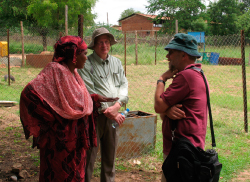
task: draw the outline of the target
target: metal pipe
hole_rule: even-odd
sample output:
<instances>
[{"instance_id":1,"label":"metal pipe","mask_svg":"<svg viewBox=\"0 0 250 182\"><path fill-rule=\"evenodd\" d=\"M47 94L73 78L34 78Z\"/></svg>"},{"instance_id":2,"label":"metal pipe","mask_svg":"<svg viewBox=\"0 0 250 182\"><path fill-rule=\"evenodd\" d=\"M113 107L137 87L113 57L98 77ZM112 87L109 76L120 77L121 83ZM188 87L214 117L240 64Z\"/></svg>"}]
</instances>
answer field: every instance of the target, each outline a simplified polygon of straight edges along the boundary
<instances>
[{"instance_id":1,"label":"metal pipe","mask_svg":"<svg viewBox=\"0 0 250 182\"><path fill-rule=\"evenodd\" d=\"M241 51L242 67L242 73L243 89L243 96L244 112L244 128L246 133L248 133L248 126L247 109L247 97L246 80L246 76L245 59L245 43L244 30L241 30Z\"/></svg>"}]
</instances>

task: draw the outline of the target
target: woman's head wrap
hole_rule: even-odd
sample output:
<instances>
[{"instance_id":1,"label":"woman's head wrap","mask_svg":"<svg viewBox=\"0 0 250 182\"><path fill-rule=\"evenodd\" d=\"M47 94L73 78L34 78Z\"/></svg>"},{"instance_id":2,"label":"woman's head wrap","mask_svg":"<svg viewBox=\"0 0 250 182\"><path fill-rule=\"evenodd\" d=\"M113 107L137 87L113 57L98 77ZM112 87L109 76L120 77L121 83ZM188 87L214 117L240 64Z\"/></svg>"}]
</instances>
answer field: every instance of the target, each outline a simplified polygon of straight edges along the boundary
<instances>
[{"instance_id":1,"label":"woman's head wrap","mask_svg":"<svg viewBox=\"0 0 250 182\"><path fill-rule=\"evenodd\" d=\"M83 39L78 36L64 36L59 39L54 46L54 55L52 61L55 62L59 62L63 61L67 59L72 59L72 63L76 63L76 56L80 54L85 50L87 49L87 45L84 41Z\"/></svg>"}]
</instances>

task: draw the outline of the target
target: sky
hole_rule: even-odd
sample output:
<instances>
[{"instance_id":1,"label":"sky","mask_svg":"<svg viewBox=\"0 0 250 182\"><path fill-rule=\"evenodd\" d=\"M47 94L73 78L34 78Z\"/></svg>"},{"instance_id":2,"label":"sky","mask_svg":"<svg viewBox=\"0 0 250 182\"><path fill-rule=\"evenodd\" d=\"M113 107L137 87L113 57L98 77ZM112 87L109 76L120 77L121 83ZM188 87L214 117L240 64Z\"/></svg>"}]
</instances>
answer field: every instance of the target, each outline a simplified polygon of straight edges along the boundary
<instances>
[{"instance_id":1,"label":"sky","mask_svg":"<svg viewBox=\"0 0 250 182\"><path fill-rule=\"evenodd\" d=\"M140 11L142 13L147 14L147 10L144 6L149 5L147 1L148 0L98 0L96 3L95 7L93 8L92 12L97 14L97 18L95 19L95 23L103 23L107 24L107 16L108 18L109 24L116 25L118 25L118 21L120 17L122 12L127 9L132 8L136 11ZM108 13L108 17L107 15Z\"/></svg>"}]
</instances>

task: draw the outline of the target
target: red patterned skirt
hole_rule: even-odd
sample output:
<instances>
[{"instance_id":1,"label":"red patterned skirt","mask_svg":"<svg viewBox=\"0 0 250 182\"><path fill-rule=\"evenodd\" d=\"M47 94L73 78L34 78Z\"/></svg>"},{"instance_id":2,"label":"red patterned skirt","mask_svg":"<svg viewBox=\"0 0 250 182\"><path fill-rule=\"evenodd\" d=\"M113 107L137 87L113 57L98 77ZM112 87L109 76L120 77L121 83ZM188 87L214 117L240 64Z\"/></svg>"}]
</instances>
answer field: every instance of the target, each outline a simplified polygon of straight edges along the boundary
<instances>
[{"instance_id":1,"label":"red patterned skirt","mask_svg":"<svg viewBox=\"0 0 250 182\"><path fill-rule=\"evenodd\" d=\"M77 150L73 150L72 152L68 152L64 150L60 152L56 150L56 148L52 149L44 148L45 149L40 149L40 174L39 181L42 182L52 181L57 182L83 182L84 180L85 175L86 155L86 150L82 148L83 149Z\"/></svg>"}]
</instances>

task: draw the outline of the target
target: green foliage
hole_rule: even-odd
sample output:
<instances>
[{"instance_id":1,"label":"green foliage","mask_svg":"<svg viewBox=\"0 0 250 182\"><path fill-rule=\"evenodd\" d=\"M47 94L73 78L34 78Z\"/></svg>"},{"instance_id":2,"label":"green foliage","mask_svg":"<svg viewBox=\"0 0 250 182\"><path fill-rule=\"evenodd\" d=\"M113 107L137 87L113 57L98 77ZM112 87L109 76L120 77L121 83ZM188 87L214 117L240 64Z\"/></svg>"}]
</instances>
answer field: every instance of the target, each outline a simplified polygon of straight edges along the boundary
<instances>
[{"instance_id":1,"label":"green foliage","mask_svg":"<svg viewBox=\"0 0 250 182\"><path fill-rule=\"evenodd\" d=\"M31 24L33 20L32 17L27 14L27 12L26 8L31 1L32 0L3 0L1 1L0 2L0 27L5 27L9 28L11 27L20 26L20 21L25 21L28 23L26 24Z\"/></svg>"},{"instance_id":2,"label":"green foliage","mask_svg":"<svg viewBox=\"0 0 250 182\"><path fill-rule=\"evenodd\" d=\"M241 15L240 14L238 1L234 0L219 0L218 2L210 3L209 8L207 12L210 18L210 24L211 28L210 28L213 35L224 35L235 34L239 32L239 30L235 24L237 20L237 16Z\"/></svg>"},{"instance_id":3,"label":"green foliage","mask_svg":"<svg viewBox=\"0 0 250 182\"><path fill-rule=\"evenodd\" d=\"M68 0L64 1L58 0L16 0L8 1L10 0L5 0L0 3L1 7L0 12L0 25L5 25L1 27L5 27L8 26L12 27L19 26L21 20L26 22L24 24L29 20L28 26L31 26L30 30L36 30L38 34L42 36L43 40L42 41L43 46L43 50L47 50L47 35L53 32L53 30L57 30L58 35L60 31L64 33L65 17L65 5L69 6L68 7L68 27L77 27L78 23L78 15L84 15L84 27L94 24L94 18L97 16L91 12L91 8L95 6L96 0ZM18 24L12 24L12 22L16 22L17 19ZM6 8L7 12L4 12ZM15 21L11 20L15 19Z\"/></svg>"},{"instance_id":4,"label":"green foliage","mask_svg":"<svg viewBox=\"0 0 250 182\"><path fill-rule=\"evenodd\" d=\"M102 27L106 28L115 38L116 39L121 39L123 36L123 34L118 30L104 24L98 24L94 26L89 27L91 28L86 28L84 32L84 37L88 36L92 37L92 34L95 29Z\"/></svg>"},{"instance_id":5,"label":"green foliage","mask_svg":"<svg viewBox=\"0 0 250 182\"><path fill-rule=\"evenodd\" d=\"M28 14L33 16L34 19L36 19L38 26L45 27L49 27L53 25L54 23L55 18L54 16L56 13L57 8L58 10L58 5L49 1L45 0L46 1L34 0L27 8L27 10Z\"/></svg>"},{"instance_id":6,"label":"green foliage","mask_svg":"<svg viewBox=\"0 0 250 182\"><path fill-rule=\"evenodd\" d=\"M248 37L250 37L250 23L249 25L250 19L250 10L248 11L242 15L240 16L238 16L236 23L236 27L237 25L238 29L243 30L245 31L245 35Z\"/></svg>"},{"instance_id":7,"label":"green foliage","mask_svg":"<svg viewBox=\"0 0 250 182\"><path fill-rule=\"evenodd\" d=\"M131 8L124 10L121 14L119 20L120 20L131 15L135 13L142 13L140 11L136 11L132 8Z\"/></svg>"},{"instance_id":8,"label":"green foliage","mask_svg":"<svg viewBox=\"0 0 250 182\"><path fill-rule=\"evenodd\" d=\"M248 26L249 19L249 15L250 1L248 0L237 1L237 0L220 0L212 2L211 0L207 9L201 0L168 0L170 1L162 0L149 0L149 6L146 7L149 13L157 13L158 15L155 21L162 17L168 17L171 19L166 21L161 30L163 33L167 33L171 34L175 33L175 21L178 20L178 26L179 32L196 31L204 31L208 35L227 35L239 33L240 30L244 29L247 36L250 36L249 25Z\"/></svg>"},{"instance_id":9,"label":"green foliage","mask_svg":"<svg viewBox=\"0 0 250 182\"><path fill-rule=\"evenodd\" d=\"M207 23L202 19L204 18L199 17L201 18L197 19L193 22L191 22L191 30L195 32L200 32L205 31L206 33L207 27Z\"/></svg>"},{"instance_id":10,"label":"green foliage","mask_svg":"<svg viewBox=\"0 0 250 182\"><path fill-rule=\"evenodd\" d=\"M244 13L243 14L248 11L250 10L250 0L241 0L239 3L239 8L240 12Z\"/></svg>"},{"instance_id":11,"label":"green foliage","mask_svg":"<svg viewBox=\"0 0 250 182\"><path fill-rule=\"evenodd\" d=\"M175 32L175 20L178 20L178 28L180 29L189 30L187 29L192 29L192 27L191 23L197 19L199 18L199 14L205 10L206 6L199 0L177 0L179 1L171 0L166 1L164 0L150 0L148 1L150 5L146 7L149 13L154 13L159 12L158 16L157 16L156 20L162 17L169 17L170 19L171 20L167 20L164 26L162 31L171 34Z\"/></svg>"}]
</instances>

